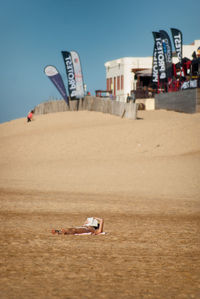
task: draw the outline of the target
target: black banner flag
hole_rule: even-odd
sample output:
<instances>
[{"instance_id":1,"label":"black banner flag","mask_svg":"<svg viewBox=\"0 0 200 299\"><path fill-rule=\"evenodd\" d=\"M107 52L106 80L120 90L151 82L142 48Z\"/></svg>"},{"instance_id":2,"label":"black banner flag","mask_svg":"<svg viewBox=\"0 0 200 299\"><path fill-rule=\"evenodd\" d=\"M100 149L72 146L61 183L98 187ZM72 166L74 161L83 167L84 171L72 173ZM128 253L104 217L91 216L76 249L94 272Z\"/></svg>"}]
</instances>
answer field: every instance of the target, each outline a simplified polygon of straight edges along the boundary
<instances>
[{"instance_id":1,"label":"black banner flag","mask_svg":"<svg viewBox=\"0 0 200 299\"><path fill-rule=\"evenodd\" d=\"M153 55L152 70L152 81L157 88L158 82L158 66L157 57L157 53L156 44L154 44Z\"/></svg>"},{"instance_id":2,"label":"black banner flag","mask_svg":"<svg viewBox=\"0 0 200 299\"><path fill-rule=\"evenodd\" d=\"M164 81L166 81L167 78L166 69L165 55L164 54L162 41L160 32L152 32L152 33L154 37L156 50L157 62L158 66L159 80Z\"/></svg>"},{"instance_id":3,"label":"black banner flag","mask_svg":"<svg viewBox=\"0 0 200 299\"><path fill-rule=\"evenodd\" d=\"M66 69L67 76L68 80L68 87L69 95L71 99L75 99L76 95L76 83L74 70L72 58L71 53L67 51L62 51L62 53Z\"/></svg>"},{"instance_id":4,"label":"black banner flag","mask_svg":"<svg viewBox=\"0 0 200 299\"><path fill-rule=\"evenodd\" d=\"M161 40L162 38L163 50L165 55L166 69L167 77L168 79L172 78L172 73L173 75L172 68L172 47L170 38L167 32L163 30L160 30Z\"/></svg>"},{"instance_id":5,"label":"black banner flag","mask_svg":"<svg viewBox=\"0 0 200 299\"><path fill-rule=\"evenodd\" d=\"M173 36L173 41L176 52L178 58L180 63L182 63L182 42L183 44L182 32L180 30L173 28L171 28L172 38Z\"/></svg>"}]
</instances>

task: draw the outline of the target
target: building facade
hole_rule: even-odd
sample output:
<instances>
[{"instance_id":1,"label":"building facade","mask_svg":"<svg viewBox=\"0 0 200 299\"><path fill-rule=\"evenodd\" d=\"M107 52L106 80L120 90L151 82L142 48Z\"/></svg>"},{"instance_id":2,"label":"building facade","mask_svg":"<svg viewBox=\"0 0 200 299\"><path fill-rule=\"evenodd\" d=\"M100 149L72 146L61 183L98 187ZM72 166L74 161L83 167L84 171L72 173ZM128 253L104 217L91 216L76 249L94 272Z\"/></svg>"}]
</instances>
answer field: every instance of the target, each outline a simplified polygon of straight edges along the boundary
<instances>
[{"instance_id":1,"label":"building facade","mask_svg":"<svg viewBox=\"0 0 200 299\"><path fill-rule=\"evenodd\" d=\"M183 58L186 57L191 60L193 59L192 55L194 52L195 51L197 55L198 49L200 49L200 40L195 40L192 44L188 45L183 45Z\"/></svg>"},{"instance_id":2,"label":"building facade","mask_svg":"<svg viewBox=\"0 0 200 299\"><path fill-rule=\"evenodd\" d=\"M126 57L115 60L109 61L105 63L106 71L106 88L108 91L112 91L112 94L115 99L119 101L125 102L128 93L130 94L132 90L136 88L136 83L137 81L132 71L134 69L140 70L144 70L151 69L152 67L152 57Z\"/></svg>"},{"instance_id":3,"label":"building facade","mask_svg":"<svg viewBox=\"0 0 200 299\"><path fill-rule=\"evenodd\" d=\"M147 57L126 57L110 61L109 61L104 64L106 69L106 90L111 92L113 98L118 101L125 102L127 97L127 94L131 94L131 91L136 90L138 81L137 74L139 74L144 77L145 76L150 78L151 74L152 66L152 56ZM192 55L194 51L197 52L200 45L200 40L196 40L190 45L183 45L183 57L188 57L186 58L192 59ZM175 53L173 53L173 63L177 64L178 60Z\"/></svg>"}]
</instances>

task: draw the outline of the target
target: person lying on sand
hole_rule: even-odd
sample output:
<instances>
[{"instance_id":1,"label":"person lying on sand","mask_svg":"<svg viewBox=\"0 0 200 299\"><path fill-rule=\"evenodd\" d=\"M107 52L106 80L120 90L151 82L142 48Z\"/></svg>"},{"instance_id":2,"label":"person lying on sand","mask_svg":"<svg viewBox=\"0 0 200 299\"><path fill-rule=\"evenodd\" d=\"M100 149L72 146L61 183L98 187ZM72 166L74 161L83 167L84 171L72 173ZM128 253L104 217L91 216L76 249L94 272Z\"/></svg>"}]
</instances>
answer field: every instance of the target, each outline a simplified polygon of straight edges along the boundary
<instances>
[{"instance_id":1,"label":"person lying on sand","mask_svg":"<svg viewBox=\"0 0 200 299\"><path fill-rule=\"evenodd\" d=\"M63 234L70 235L81 234L90 233L96 235L97 235L103 232L103 230L104 220L100 218L92 217L89 218L88 217L83 225L83 226L78 227L74 227L65 229L57 230L52 230L52 234Z\"/></svg>"}]
</instances>

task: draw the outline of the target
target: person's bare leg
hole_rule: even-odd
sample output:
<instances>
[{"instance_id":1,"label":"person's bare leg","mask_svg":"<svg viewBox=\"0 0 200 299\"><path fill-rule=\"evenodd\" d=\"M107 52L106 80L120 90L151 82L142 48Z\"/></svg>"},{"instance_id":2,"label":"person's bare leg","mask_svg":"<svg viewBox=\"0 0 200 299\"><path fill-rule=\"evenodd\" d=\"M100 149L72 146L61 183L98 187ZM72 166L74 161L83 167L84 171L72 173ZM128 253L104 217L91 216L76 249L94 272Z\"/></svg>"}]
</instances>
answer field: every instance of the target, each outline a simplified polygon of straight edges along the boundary
<instances>
[{"instance_id":1,"label":"person's bare leg","mask_svg":"<svg viewBox=\"0 0 200 299\"><path fill-rule=\"evenodd\" d=\"M74 234L80 234L94 232L92 231L94 230L89 227L84 227L82 228L70 228L65 230L64 228L62 231L64 234L71 234L73 235Z\"/></svg>"},{"instance_id":2,"label":"person's bare leg","mask_svg":"<svg viewBox=\"0 0 200 299\"><path fill-rule=\"evenodd\" d=\"M58 230L52 230L52 234L61 234L72 235L76 234L91 233L95 233L95 229L91 227L82 227L78 228L70 228Z\"/></svg>"},{"instance_id":3,"label":"person's bare leg","mask_svg":"<svg viewBox=\"0 0 200 299\"><path fill-rule=\"evenodd\" d=\"M62 229L62 233L65 234L72 235L76 233L76 229L74 228L70 228L66 229Z\"/></svg>"}]
</instances>

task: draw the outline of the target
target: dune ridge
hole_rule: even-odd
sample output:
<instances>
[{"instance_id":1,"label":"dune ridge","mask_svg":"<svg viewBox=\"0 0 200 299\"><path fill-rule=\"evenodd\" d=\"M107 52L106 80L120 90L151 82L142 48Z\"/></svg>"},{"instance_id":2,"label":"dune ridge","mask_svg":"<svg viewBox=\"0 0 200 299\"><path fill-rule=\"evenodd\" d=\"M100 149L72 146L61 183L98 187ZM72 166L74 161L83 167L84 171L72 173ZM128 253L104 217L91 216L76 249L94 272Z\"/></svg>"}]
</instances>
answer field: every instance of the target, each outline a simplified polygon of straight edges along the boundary
<instances>
[{"instance_id":1,"label":"dune ridge","mask_svg":"<svg viewBox=\"0 0 200 299\"><path fill-rule=\"evenodd\" d=\"M94 112L67 112L36 116L34 121L28 125L24 119L19 119L0 125L1 148L0 152L1 174L0 187L12 187L41 190L57 190L73 192L112 193L122 193L142 195L146 196L179 195L183 194L197 197L199 193L199 179L200 127L199 114L188 115L164 111L144 112L140 111L138 117L142 119L135 121L125 120L115 116Z\"/></svg>"}]
</instances>

